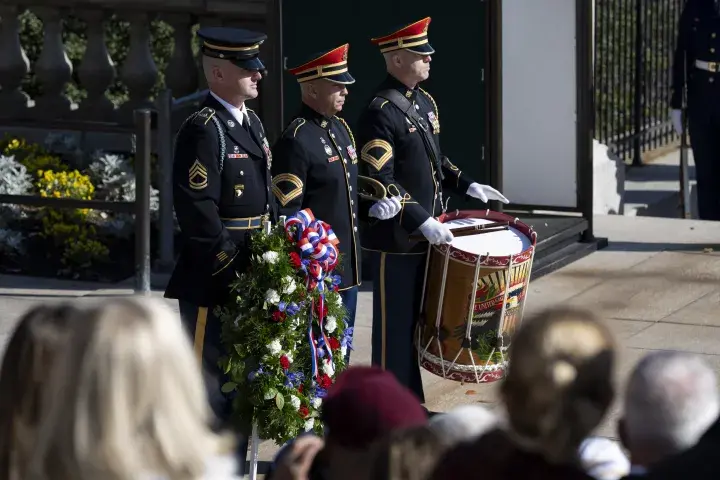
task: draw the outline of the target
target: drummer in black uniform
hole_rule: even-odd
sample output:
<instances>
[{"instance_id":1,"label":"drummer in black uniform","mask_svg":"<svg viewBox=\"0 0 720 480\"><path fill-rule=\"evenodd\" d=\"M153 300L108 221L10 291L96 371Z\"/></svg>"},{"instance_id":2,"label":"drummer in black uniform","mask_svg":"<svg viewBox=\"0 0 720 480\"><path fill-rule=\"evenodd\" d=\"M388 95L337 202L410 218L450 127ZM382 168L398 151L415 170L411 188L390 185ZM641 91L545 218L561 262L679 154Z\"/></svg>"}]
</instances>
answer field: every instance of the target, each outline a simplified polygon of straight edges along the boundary
<instances>
[{"instance_id":1,"label":"drummer in black uniform","mask_svg":"<svg viewBox=\"0 0 720 480\"><path fill-rule=\"evenodd\" d=\"M388 75L360 119L358 129L361 162L360 173L382 182L390 194L401 196L402 210L396 217L388 220L370 219L363 231L362 246L370 252L374 272L372 362L393 372L401 382L412 390L424 401L424 396L413 338L414 327L419 315L428 244L450 243L453 238L450 229L435 219L443 210L447 198L446 189L484 201L497 200L507 203L507 199L494 188L476 183L440 153L439 138L441 127L437 105L431 95L417 85L428 78L433 49L429 43L427 31L430 21L429 17L372 40L385 57ZM410 241L409 234L420 232L428 242Z\"/></svg>"},{"instance_id":2,"label":"drummer in black uniform","mask_svg":"<svg viewBox=\"0 0 720 480\"><path fill-rule=\"evenodd\" d=\"M679 135L683 134L682 122L683 94L687 86L687 107L688 124L695 165L697 188L698 216L704 220L720 220L720 127L720 0L687 0L681 15L676 49L674 55L672 78L673 85L671 103L673 124Z\"/></svg>"},{"instance_id":3,"label":"drummer in black uniform","mask_svg":"<svg viewBox=\"0 0 720 480\"><path fill-rule=\"evenodd\" d=\"M210 403L215 414L224 425L230 420L231 402L220 390L223 379L217 363L223 351L220 339L221 324L213 314L213 308L228 299L229 285L249 263L248 237L253 230L261 228L264 221L275 219L274 200L271 191L271 152L262 123L256 114L245 106L245 102L256 97L264 66L258 56L260 46L266 38L265 34L241 29L212 27L199 30L198 35L202 41L203 67L210 91L200 110L188 118L179 131L176 142L173 175L174 206L183 238L183 248L165 293L166 298L178 299L182 320L192 336L196 354L202 362ZM240 426L242 433L248 434L250 418L248 424Z\"/></svg>"},{"instance_id":4,"label":"drummer in black uniform","mask_svg":"<svg viewBox=\"0 0 720 480\"><path fill-rule=\"evenodd\" d=\"M289 70L300 84L302 95L302 106L273 148L273 191L279 202L279 215L291 216L303 208L311 209L316 218L330 224L339 241L338 247L343 260L338 268L341 278L339 290L348 313L347 323L350 328L354 326L358 286L361 282L360 253L358 234L358 174L358 158L354 137L348 124L336 114L342 110L348 92L347 87L355 81L348 70L347 59L349 45L345 44L330 50L313 54ZM371 214L379 218L389 218L401 209L398 199L386 198L371 207ZM349 350L345 356L349 360Z\"/></svg>"}]
</instances>

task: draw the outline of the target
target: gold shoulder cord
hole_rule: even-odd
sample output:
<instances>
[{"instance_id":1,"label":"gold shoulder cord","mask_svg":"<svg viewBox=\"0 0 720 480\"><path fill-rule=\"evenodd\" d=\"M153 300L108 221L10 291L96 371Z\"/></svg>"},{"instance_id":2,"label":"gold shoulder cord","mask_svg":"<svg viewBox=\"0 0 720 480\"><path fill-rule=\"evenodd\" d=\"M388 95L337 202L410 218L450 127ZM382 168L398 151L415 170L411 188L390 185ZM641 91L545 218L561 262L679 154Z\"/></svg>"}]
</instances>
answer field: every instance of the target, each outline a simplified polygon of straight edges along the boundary
<instances>
[{"instance_id":1,"label":"gold shoulder cord","mask_svg":"<svg viewBox=\"0 0 720 480\"><path fill-rule=\"evenodd\" d=\"M433 109L438 122L439 122L439 112L438 107L434 99L428 92L423 89L419 87L418 87L421 92L427 96L430 100L433 106Z\"/></svg>"},{"instance_id":2,"label":"gold shoulder cord","mask_svg":"<svg viewBox=\"0 0 720 480\"><path fill-rule=\"evenodd\" d=\"M344 126L348 133L350 137L352 144L353 148L356 148L356 145L354 137L350 128L346 121L342 118L338 116L335 116Z\"/></svg>"}]
</instances>

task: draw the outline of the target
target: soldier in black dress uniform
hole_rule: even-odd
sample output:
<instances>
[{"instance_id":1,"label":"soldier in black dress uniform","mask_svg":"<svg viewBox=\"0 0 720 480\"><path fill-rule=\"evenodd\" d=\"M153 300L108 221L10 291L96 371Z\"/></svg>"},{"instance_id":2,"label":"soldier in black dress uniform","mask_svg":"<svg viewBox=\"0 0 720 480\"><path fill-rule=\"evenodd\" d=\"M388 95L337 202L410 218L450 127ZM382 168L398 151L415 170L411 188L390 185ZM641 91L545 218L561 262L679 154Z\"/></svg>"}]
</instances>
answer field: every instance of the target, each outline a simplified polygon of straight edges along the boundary
<instances>
[{"instance_id":1,"label":"soldier in black dress uniform","mask_svg":"<svg viewBox=\"0 0 720 480\"><path fill-rule=\"evenodd\" d=\"M355 81L348 70L347 59L349 45L345 44L327 51L313 54L288 71L295 76L302 89L302 106L273 148L273 191L279 202L279 215L291 216L303 208L310 208L315 217L330 224L339 241L338 249L343 258L337 270L341 276L339 290L348 313L346 320L350 328L354 326L358 287L361 283L361 266L358 226L358 158L354 137L348 124L336 114L341 111L348 91L346 87ZM378 218L389 218L400 211L399 199L386 198L371 207L371 214Z\"/></svg>"},{"instance_id":2,"label":"soldier in black dress uniform","mask_svg":"<svg viewBox=\"0 0 720 480\"><path fill-rule=\"evenodd\" d=\"M430 94L418 87L418 83L428 78L431 58L434 51L428 42L427 30L431 18L425 18L372 41L384 55L388 72L386 80L379 86L375 97L361 116L358 129L361 162L360 173L382 182L390 194L401 195L402 211L390 220L370 219L362 234L362 247L370 251L374 277L372 355L372 362L391 371L424 401L423 389L413 341L414 326L419 314L428 244L450 243L453 237L449 228L435 219L444 209L444 188L450 189L463 196L468 195L486 202L493 199L507 203L507 199L494 188L476 183L440 153L439 141L440 127L438 108ZM419 231L429 241L425 242L411 241L408 236Z\"/></svg>"},{"instance_id":3,"label":"soldier in black dress uniform","mask_svg":"<svg viewBox=\"0 0 720 480\"><path fill-rule=\"evenodd\" d=\"M231 401L219 390L224 380L217 363L223 352L220 339L221 324L213 314L213 307L227 301L230 283L236 278L236 270L242 271L249 263L248 236L254 230L262 227L264 220L275 220L274 199L271 192L271 152L260 118L243 103L258 96L257 84L262 77L264 66L258 56L260 44L267 38L265 34L239 29L212 27L197 31L202 43L203 67L210 92L199 111L189 117L180 129L176 141L173 175L174 206L182 234L184 246L166 290L165 297L179 300L181 318L193 338L195 351L203 366L210 404L219 421L227 427L231 412ZM241 433L249 433L249 423L240 427ZM247 449L247 440L241 453Z\"/></svg>"},{"instance_id":4,"label":"soldier in black dress uniform","mask_svg":"<svg viewBox=\"0 0 720 480\"><path fill-rule=\"evenodd\" d=\"M720 0L687 0L680 19L677 43L674 55L672 77L673 85L671 103L673 124L679 135L683 133L681 108L687 107L688 126L694 157L697 185L698 217L705 220L720 220L720 139L720 57ZM683 105L683 93L687 87L687 106Z\"/></svg>"}]
</instances>

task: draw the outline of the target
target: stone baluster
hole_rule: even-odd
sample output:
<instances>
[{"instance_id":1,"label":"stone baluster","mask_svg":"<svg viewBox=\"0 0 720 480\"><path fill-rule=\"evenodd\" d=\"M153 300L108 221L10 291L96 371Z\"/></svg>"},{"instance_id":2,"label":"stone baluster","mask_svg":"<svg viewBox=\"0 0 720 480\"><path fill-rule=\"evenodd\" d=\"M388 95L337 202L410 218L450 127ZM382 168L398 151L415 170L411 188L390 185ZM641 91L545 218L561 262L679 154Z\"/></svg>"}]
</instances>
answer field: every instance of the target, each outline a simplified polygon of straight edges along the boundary
<instances>
[{"instance_id":1,"label":"stone baluster","mask_svg":"<svg viewBox=\"0 0 720 480\"><path fill-rule=\"evenodd\" d=\"M70 110L71 101L64 94L65 85L72 79L72 65L66 53L62 39L62 17L64 12L60 9L49 7L37 7L32 10L43 21L43 45L40 57L33 67L37 77L41 84L43 93L36 101L35 107L33 112L35 117L44 118L57 118L66 117Z\"/></svg>"},{"instance_id":2,"label":"stone baluster","mask_svg":"<svg viewBox=\"0 0 720 480\"><path fill-rule=\"evenodd\" d=\"M130 23L130 43L128 55L123 63L121 71L121 79L128 89L130 100L121 106L121 117L124 122L132 122L132 112L138 108L152 108L153 104L150 100L150 94L156 82L158 75L157 67L152 57L150 46L150 34L149 23L152 19L150 12L132 12L124 16Z\"/></svg>"},{"instance_id":3,"label":"stone baluster","mask_svg":"<svg viewBox=\"0 0 720 480\"><path fill-rule=\"evenodd\" d=\"M193 23L192 15L187 14L167 14L162 18L174 28L174 46L173 53L165 73L165 82L167 87L171 90L174 97L177 98L190 94L196 91L198 87L198 65L196 60L193 55L192 46L191 27Z\"/></svg>"},{"instance_id":4,"label":"stone baluster","mask_svg":"<svg viewBox=\"0 0 720 480\"><path fill-rule=\"evenodd\" d=\"M21 12L17 6L7 5L0 5L0 116L7 117L17 117L26 113L29 97L21 90L21 83L29 70L29 61L20 43L19 36L19 25L18 16Z\"/></svg>"},{"instance_id":5,"label":"stone baluster","mask_svg":"<svg viewBox=\"0 0 720 480\"><path fill-rule=\"evenodd\" d=\"M107 13L101 10L79 10L77 15L87 23L87 46L78 70L78 74L81 85L87 92L87 96L80 105L78 112L80 118L107 121L114 121L115 107L106 95L106 91L113 81L116 73L114 65L106 46L105 37L105 21L107 17Z\"/></svg>"}]
</instances>

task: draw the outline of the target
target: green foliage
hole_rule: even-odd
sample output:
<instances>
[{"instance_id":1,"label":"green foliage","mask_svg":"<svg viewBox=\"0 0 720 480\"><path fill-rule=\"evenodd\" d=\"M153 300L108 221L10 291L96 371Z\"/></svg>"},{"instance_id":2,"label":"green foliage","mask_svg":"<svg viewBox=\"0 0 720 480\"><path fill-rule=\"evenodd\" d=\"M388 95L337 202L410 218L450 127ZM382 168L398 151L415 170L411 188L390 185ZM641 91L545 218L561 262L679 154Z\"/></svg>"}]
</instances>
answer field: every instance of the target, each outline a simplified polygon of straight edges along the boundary
<instances>
[{"instance_id":1,"label":"green foliage","mask_svg":"<svg viewBox=\"0 0 720 480\"><path fill-rule=\"evenodd\" d=\"M130 26L129 22L121 19L114 15L105 23L106 46L116 69L116 77L106 93L112 102L118 105L128 100L128 91L120 79L121 67L129 52ZM66 87L66 93L72 102L78 103L86 97L86 92L81 88L77 70L85 52L87 41L85 21L73 16L66 16L63 25L63 40L67 54L73 66L73 80ZM167 23L158 20L150 22L152 56L158 70L158 77L152 93L153 98L165 84L164 73L173 51L173 28ZM20 15L20 41L32 65L39 57L42 51L43 33L43 22L29 10ZM23 90L32 98L37 98L42 92L42 87L32 71L23 81Z\"/></svg>"},{"instance_id":2,"label":"green foliage","mask_svg":"<svg viewBox=\"0 0 720 480\"><path fill-rule=\"evenodd\" d=\"M219 363L231 380L221 388L226 392L237 392L233 407L237 418L253 418L257 421L261 438L272 439L281 444L309 429L322 434L319 410L324 393L334 380L336 374L345 368L344 356L351 331L344 328L346 312L337 289L339 276L329 273L321 283L307 283L302 265L307 269L312 268L309 260L301 261L295 244L288 240L283 225L277 225L271 233L258 232L253 235L251 265L232 285L232 301L215 311L223 323L222 340L230 354ZM311 367L313 355L308 338L310 324L322 355L317 359L318 376L313 378ZM324 294L325 311L320 311L321 293ZM327 354L328 345L332 354L332 362Z\"/></svg>"},{"instance_id":3,"label":"green foliage","mask_svg":"<svg viewBox=\"0 0 720 480\"><path fill-rule=\"evenodd\" d=\"M52 154L45 150L41 145L33 143L28 143L25 139L6 134L0 142L0 150L4 156L11 156L22 165L26 167L28 173L34 177L39 176L39 172L50 170L61 172L68 170L67 165L62 162L60 157Z\"/></svg>"}]
</instances>

